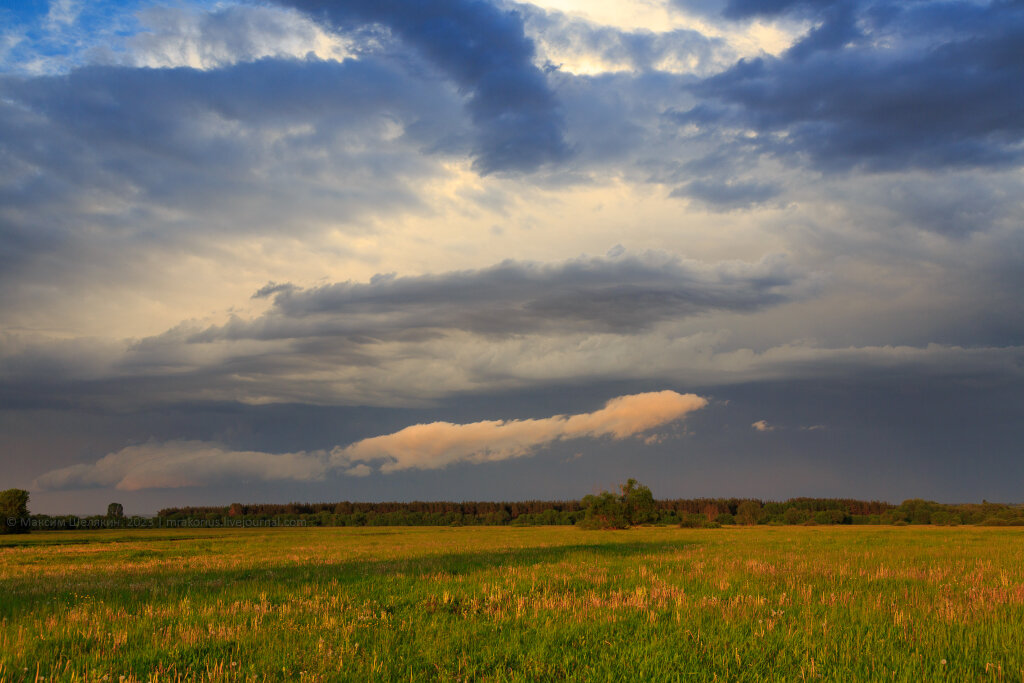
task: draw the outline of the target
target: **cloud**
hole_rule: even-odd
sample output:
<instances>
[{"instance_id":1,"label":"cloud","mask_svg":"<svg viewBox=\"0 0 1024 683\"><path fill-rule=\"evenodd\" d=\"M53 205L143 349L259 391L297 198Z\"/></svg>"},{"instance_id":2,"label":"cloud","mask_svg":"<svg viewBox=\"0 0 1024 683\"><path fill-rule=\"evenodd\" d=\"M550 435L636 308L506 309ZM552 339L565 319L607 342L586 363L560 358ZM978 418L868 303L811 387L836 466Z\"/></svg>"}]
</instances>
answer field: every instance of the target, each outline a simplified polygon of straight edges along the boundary
<instances>
[{"instance_id":1,"label":"cloud","mask_svg":"<svg viewBox=\"0 0 1024 683\"><path fill-rule=\"evenodd\" d=\"M0 77L0 146L5 150L0 183L0 279L8 287L2 308L39 306L20 297L22 288L37 292L78 290L79 285L146 280L180 262L179 254L230 262L238 237L283 236L309 239L326 231L367 232L359 220L370 214L377 218L420 208L419 184L443 171L423 150L437 150L442 138L453 151L465 123L457 93L442 81L419 74L414 77L399 62L369 58L342 61L268 59L211 70L88 67L57 77Z\"/></svg>"},{"instance_id":2,"label":"cloud","mask_svg":"<svg viewBox=\"0 0 1024 683\"><path fill-rule=\"evenodd\" d=\"M329 471L339 471L346 476L365 477L373 472L371 465L383 461L379 471L386 473L409 469L439 469L459 462L480 463L526 456L543 447L562 440L605 437L620 440L670 424L707 405L707 400L698 396L667 391L622 396L609 400L602 409L589 413L522 420L494 420L465 424L439 422L411 426L391 434L365 439L345 447L336 447L329 453L318 451L277 454L234 450L220 444L201 441L173 441L130 446L107 455L93 464L78 464L45 473L36 479L32 487L43 491L107 486L126 491L149 489L195 487L240 480L309 482L322 479Z\"/></svg>"},{"instance_id":3,"label":"cloud","mask_svg":"<svg viewBox=\"0 0 1024 683\"><path fill-rule=\"evenodd\" d=\"M486 335L565 332L583 330L636 334L661 321L689 317L709 311L755 311L794 299L806 284L782 256L770 256L756 263L730 262L707 264L680 260L664 253L649 252L638 255L621 254L611 258L587 257L552 263L537 263L508 260L488 268L417 276L378 275L366 283L343 282L307 289L272 282L255 294L259 297L273 296L273 308L262 317L249 321L238 319L191 336L189 343L210 343L218 340L304 338L338 336L383 339L409 335L417 330L461 330Z\"/></svg>"},{"instance_id":4,"label":"cloud","mask_svg":"<svg viewBox=\"0 0 1024 683\"><path fill-rule=\"evenodd\" d=\"M775 16L794 11L804 14L813 14L823 11L852 4L849 0L727 0L722 9L723 16L733 19L745 19L758 16ZM680 4L685 6L687 0L680 0Z\"/></svg>"},{"instance_id":5,"label":"cloud","mask_svg":"<svg viewBox=\"0 0 1024 683\"><path fill-rule=\"evenodd\" d=\"M572 415L558 415L544 419L510 420L494 420L465 424L438 422L411 426L391 434L365 439L347 447L334 449L331 454L333 462L340 465L383 461L381 472L392 472L410 469L437 469L461 462L477 463L498 461L530 455L539 448L561 440L608 437L621 440L673 422L707 405L707 400L693 394L681 394L668 390L659 392L622 396L608 401L604 408L591 413Z\"/></svg>"},{"instance_id":6,"label":"cloud","mask_svg":"<svg viewBox=\"0 0 1024 683\"><path fill-rule=\"evenodd\" d=\"M274 6L244 5L230 5L211 11L200 11L196 8L155 6L142 9L137 15L141 24L140 30L126 39L122 50L97 53L97 57L111 63L153 68L184 66L203 69L221 68L240 62L254 61L266 57L303 58L312 53L321 59L341 60L352 55L348 39L343 36L325 31L308 17L295 10Z\"/></svg>"},{"instance_id":7,"label":"cloud","mask_svg":"<svg viewBox=\"0 0 1024 683\"><path fill-rule=\"evenodd\" d=\"M775 431L777 428L771 425L764 419L753 422L750 426L757 431L762 432L766 432Z\"/></svg>"},{"instance_id":8,"label":"cloud","mask_svg":"<svg viewBox=\"0 0 1024 683\"><path fill-rule=\"evenodd\" d=\"M807 157L820 169L837 171L858 167L876 171L915 168L968 168L1019 164L1024 133L1024 94L1018 86L1024 76L1024 60L1020 60L1020 45L1024 43L1024 5L999 2L984 6L967 3L781 3L771 3L774 12L804 7L821 23L782 56L742 60L730 69L693 85L692 92L703 100L677 120L718 130L754 131L759 150L797 160ZM731 3L732 14L748 16L747 3Z\"/></svg>"},{"instance_id":9,"label":"cloud","mask_svg":"<svg viewBox=\"0 0 1024 683\"><path fill-rule=\"evenodd\" d=\"M234 401L253 405L290 403L319 405L426 406L449 397L593 382L639 381L648 383L668 380L690 386L723 386L762 381L861 378L865 381L918 381L929 377L986 382L1014 381L1024 373L1024 347L967 347L948 345L822 347L809 342L783 343L760 349L732 342L728 330L683 333L678 323L664 322L640 334L582 332L486 336L454 330L440 334L401 335L385 340L332 336L304 339L214 341L207 343L187 343L190 330L112 349L98 347L85 367L77 365L77 343L49 344L21 343L15 334L12 354L0 348L0 405L38 404L49 400L63 404L121 409L200 401Z\"/></svg>"},{"instance_id":10,"label":"cloud","mask_svg":"<svg viewBox=\"0 0 1024 683\"><path fill-rule=\"evenodd\" d=\"M694 180L672 191L671 197L686 197L694 199L716 210L745 209L768 201L781 193L781 188L771 183L747 182L738 181L712 182L701 180Z\"/></svg>"},{"instance_id":11,"label":"cloud","mask_svg":"<svg viewBox=\"0 0 1024 683\"><path fill-rule=\"evenodd\" d=\"M656 70L702 74L723 69L735 61L735 54L723 38L710 37L691 29L678 29L661 32L646 30L622 30L612 26L600 25L550 9L543 9L534 5L522 4L517 7L524 17L525 29L537 45L541 60L552 64L562 71L587 75L600 72L627 70L638 71Z\"/></svg>"},{"instance_id":12,"label":"cloud","mask_svg":"<svg viewBox=\"0 0 1024 683\"><path fill-rule=\"evenodd\" d=\"M521 15L478 0L357 0L341 3L331 3L318 0L280 0L285 4L324 18L334 25L346 26L354 22L381 23L443 70L468 96L467 108L477 131L474 168L484 174L499 171L532 171L543 164L564 159L569 151L563 140L563 122L555 96L548 87L544 74L533 62L535 51L532 41L525 36Z\"/></svg>"},{"instance_id":13,"label":"cloud","mask_svg":"<svg viewBox=\"0 0 1024 683\"><path fill-rule=\"evenodd\" d=\"M327 469L326 453L306 452L275 454L252 451L235 451L219 444L200 441L170 441L130 446L105 456L93 464L79 464L51 471L37 478L32 487L43 490L56 490L95 487L110 487L126 491L146 489L194 487L239 480L281 481L290 480L307 482L322 479Z\"/></svg>"}]
</instances>

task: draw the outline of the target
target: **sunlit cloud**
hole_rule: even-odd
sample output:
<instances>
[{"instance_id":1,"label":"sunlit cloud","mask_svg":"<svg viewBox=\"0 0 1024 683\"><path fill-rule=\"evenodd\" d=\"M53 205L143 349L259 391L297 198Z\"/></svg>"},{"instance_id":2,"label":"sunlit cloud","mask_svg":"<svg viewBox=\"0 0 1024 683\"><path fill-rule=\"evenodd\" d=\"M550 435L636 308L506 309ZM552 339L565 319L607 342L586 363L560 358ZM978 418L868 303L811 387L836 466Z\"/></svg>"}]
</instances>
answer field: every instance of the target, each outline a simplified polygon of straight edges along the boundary
<instances>
[{"instance_id":1,"label":"sunlit cloud","mask_svg":"<svg viewBox=\"0 0 1024 683\"><path fill-rule=\"evenodd\" d=\"M331 456L335 463L372 462L383 461L380 471L389 472L410 469L439 469L458 462L493 462L530 455L539 448L558 441L587 437L594 438L607 437L621 440L673 422L707 405L707 400L693 394L682 394L666 391L619 397L611 400L600 410L589 413L540 419L483 421L469 424L455 424L444 422L414 425L391 434L365 439L347 447L333 449Z\"/></svg>"},{"instance_id":2,"label":"sunlit cloud","mask_svg":"<svg viewBox=\"0 0 1024 683\"><path fill-rule=\"evenodd\" d=\"M707 400L696 395L665 391L622 396L609 400L603 408L590 413L553 416L545 419L491 420L465 424L442 422L414 425L391 434L364 439L345 447L334 447L329 456L324 451L277 454L262 452L233 450L219 444L199 441L176 441L129 446L90 464L79 464L51 471L36 478L33 486L42 491L106 486L129 492L142 489L200 487L228 480L293 481L317 481L333 470L350 477L368 477L378 463L383 474L410 469L439 469L459 463L485 463L527 456L558 441L585 438L607 438L621 440L664 427L707 405Z\"/></svg>"},{"instance_id":3,"label":"sunlit cloud","mask_svg":"<svg viewBox=\"0 0 1024 683\"><path fill-rule=\"evenodd\" d=\"M130 446L110 454L91 464L79 464L45 473L36 479L33 487L43 490L54 490L99 487L128 491L147 489L197 487L233 480L279 481L283 480L310 481L321 479L327 470L327 454L301 452L280 454L234 450L218 444L199 441L171 441Z\"/></svg>"}]
</instances>

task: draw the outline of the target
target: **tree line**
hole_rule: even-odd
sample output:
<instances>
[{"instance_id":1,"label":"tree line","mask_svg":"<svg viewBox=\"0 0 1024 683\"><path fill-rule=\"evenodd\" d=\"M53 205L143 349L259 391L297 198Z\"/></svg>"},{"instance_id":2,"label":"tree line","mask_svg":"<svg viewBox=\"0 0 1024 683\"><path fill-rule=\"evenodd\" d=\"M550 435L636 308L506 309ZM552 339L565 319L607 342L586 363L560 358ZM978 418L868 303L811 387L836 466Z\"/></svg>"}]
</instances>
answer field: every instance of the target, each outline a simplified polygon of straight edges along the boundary
<instances>
[{"instance_id":1,"label":"tree line","mask_svg":"<svg viewBox=\"0 0 1024 683\"><path fill-rule=\"evenodd\" d=\"M486 501L340 502L269 504L234 503L227 506L197 506L164 508L154 517L126 516L122 504L110 503L107 513L89 516L29 514L29 492L18 489L0 490L0 533L18 533L33 530L166 527L185 526L258 526L284 522L300 523L304 526L485 526L578 525L584 528L624 528L641 524L672 525L687 527L716 527L732 525L822 525L851 524L916 525L920 524L1010 526L1024 525L1024 506L996 503L945 504L914 498L897 505L882 501L800 497L782 501L736 498L654 499L649 488L631 479L617 491L584 496L583 500L490 502Z\"/></svg>"}]
</instances>

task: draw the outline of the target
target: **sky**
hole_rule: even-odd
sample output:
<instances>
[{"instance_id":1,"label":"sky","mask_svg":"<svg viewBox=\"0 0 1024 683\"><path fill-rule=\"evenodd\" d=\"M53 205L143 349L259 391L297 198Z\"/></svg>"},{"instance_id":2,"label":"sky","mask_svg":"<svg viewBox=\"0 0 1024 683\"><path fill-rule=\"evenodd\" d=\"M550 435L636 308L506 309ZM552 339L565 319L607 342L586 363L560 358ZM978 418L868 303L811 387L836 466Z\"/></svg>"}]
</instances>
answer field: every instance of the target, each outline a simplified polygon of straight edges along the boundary
<instances>
[{"instance_id":1,"label":"sky","mask_svg":"<svg viewBox=\"0 0 1024 683\"><path fill-rule=\"evenodd\" d=\"M99 514L114 500L134 515L178 505L227 505L233 502L577 499L635 477L661 498L727 496L780 500L796 496L1024 502L1024 3L1017 1L805 0L282 0L275 2L180 0L14 0L0 12L0 487L28 488L33 512Z\"/></svg>"}]
</instances>

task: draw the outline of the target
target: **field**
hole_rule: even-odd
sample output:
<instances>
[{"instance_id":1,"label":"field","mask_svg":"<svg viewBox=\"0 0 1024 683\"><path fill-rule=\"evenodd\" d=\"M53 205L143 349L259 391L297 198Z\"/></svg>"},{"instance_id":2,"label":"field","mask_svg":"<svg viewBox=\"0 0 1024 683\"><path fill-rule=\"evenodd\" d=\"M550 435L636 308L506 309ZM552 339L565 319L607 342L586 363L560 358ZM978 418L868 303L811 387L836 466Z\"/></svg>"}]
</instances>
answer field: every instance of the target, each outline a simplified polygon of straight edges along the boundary
<instances>
[{"instance_id":1,"label":"field","mask_svg":"<svg viewBox=\"0 0 1024 683\"><path fill-rule=\"evenodd\" d=\"M1024 529L904 527L765 527L709 529L643 528L617 532L587 532L571 528L339 528L56 532L0 538L0 680L423 680L953 680L1022 680L1024 676Z\"/></svg>"}]
</instances>

